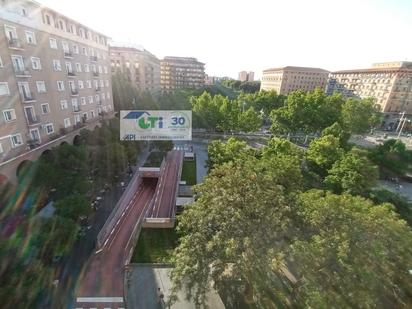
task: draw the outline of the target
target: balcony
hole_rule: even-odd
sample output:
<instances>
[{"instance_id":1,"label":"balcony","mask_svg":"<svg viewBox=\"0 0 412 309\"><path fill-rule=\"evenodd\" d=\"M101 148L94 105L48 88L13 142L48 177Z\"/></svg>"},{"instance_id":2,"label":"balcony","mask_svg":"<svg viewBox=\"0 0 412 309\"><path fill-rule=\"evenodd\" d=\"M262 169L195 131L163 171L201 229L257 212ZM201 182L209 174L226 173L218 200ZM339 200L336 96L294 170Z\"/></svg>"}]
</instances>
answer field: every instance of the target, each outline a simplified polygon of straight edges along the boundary
<instances>
[{"instance_id":1,"label":"balcony","mask_svg":"<svg viewBox=\"0 0 412 309\"><path fill-rule=\"evenodd\" d=\"M99 72L95 71L97 72L93 72L93 77L98 78L99 76Z\"/></svg>"},{"instance_id":2,"label":"balcony","mask_svg":"<svg viewBox=\"0 0 412 309\"><path fill-rule=\"evenodd\" d=\"M24 67L14 67L14 70L16 77L30 77L31 75L30 76L30 71L25 69Z\"/></svg>"},{"instance_id":3,"label":"balcony","mask_svg":"<svg viewBox=\"0 0 412 309\"><path fill-rule=\"evenodd\" d=\"M80 105L76 105L72 107L72 111L75 112L81 112L81 106Z\"/></svg>"},{"instance_id":4,"label":"balcony","mask_svg":"<svg viewBox=\"0 0 412 309\"><path fill-rule=\"evenodd\" d=\"M73 59L74 57L72 52L70 51L64 51L64 58Z\"/></svg>"},{"instance_id":5,"label":"balcony","mask_svg":"<svg viewBox=\"0 0 412 309\"><path fill-rule=\"evenodd\" d=\"M69 77L75 77L76 75L77 74L73 71L67 71L68 78Z\"/></svg>"},{"instance_id":6,"label":"balcony","mask_svg":"<svg viewBox=\"0 0 412 309\"><path fill-rule=\"evenodd\" d=\"M90 61L95 62L97 62L98 61L97 56L90 56Z\"/></svg>"},{"instance_id":7,"label":"balcony","mask_svg":"<svg viewBox=\"0 0 412 309\"><path fill-rule=\"evenodd\" d=\"M79 91L76 89L71 89L70 91L72 96L78 96L79 95Z\"/></svg>"},{"instance_id":8,"label":"balcony","mask_svg":"<svg viewBox=\"0 0 412 309\"><path fill-rule=\"evenodd\" d=\"M26 94L24 92L21 96L22 99L24 103L31 103L36 102L36 100L33 94Z\"/></svg>"},{"instance_id":9,"label":"balcony","mask_svg":"<svg viewBox=\"0 0 412 309\"><path fill-rule=\"evenodd\" d=\"M19 39L14 38L10 38L9 40L8 38L8 44L10 49L23 50L22 46Z\"/></svg>"},{"instance_id":10,"label":"balcony","mask_svg":"<svg viewBox=\"0 0 412 309\"><path fill-rule=\"evenodd\" d=\"M39 146L41 145L41 143L39 139L37 138L32 138L27 141L27 145L28 145L30 149L34 149Z\"/></svg>"},{"instance_id":11,"label":"balcony","mask_svg":"<svg viewBox=\"0 0 412 309\"><path fill-rule=\"evenodd\" d=\"M99 86L100 87L95 87L95 91L97 92L101 92L101 87Z\"/></svg>"},{"instance_id":12,"label":"balcony","mask_svg":"<svg viewBox=\"0 0 412 309\"><path fill-rule=\"evenodd\" d=\"M27 117L28 125L31 126L37 125L42 122L41 121L41 120L39 116L29 116Z\"/></svg>"}]
</instances>

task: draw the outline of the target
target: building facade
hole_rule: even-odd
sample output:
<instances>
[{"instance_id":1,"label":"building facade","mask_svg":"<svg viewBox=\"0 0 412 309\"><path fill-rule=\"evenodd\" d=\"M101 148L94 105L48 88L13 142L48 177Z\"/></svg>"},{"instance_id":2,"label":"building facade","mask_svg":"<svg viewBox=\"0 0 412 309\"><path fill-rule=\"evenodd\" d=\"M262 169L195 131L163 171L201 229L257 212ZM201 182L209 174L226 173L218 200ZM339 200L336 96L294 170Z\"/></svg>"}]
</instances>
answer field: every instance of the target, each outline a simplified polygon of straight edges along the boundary
<instances>
[{"instance_id":1,"label":"building facade","mask_svg":"<svg viewBox=\"0 0 412 309\"><path fill-rule=\"evenodd\" d=\"M245 71L240 71L242 72L239 72L238 76L238 80L242 81L243 82L250 81L254 81L254 72L250 71L249 72Z\"/></svg>"},{"instance_id":2,"label":"building facade","mask_svg":"<svg viewBox=\"0 0 412 309\"><path fill-rule=\"evenodd\" d=\"M160 93L160 60L148 51L141 47L125 46L126 45L120 46L119 44L115 46L110 46L110 50L111 70L113 75L118 70L119 70L126 75L130 82L131 82L141 91L147 91L156 94Z\"/></svg>"},{"instance_id":3,"label":"building facade","mask_svg":"<svg viewBox=\"0 0 412 309\"><path fill-rule=\"evenodd\" d=\"M161 89L163 93L167 93L172 92L177 89L190 88L199 88L205 86L205 64L200 62L196 58L182 57L165 57L161 62Z\"/></svg>"},{"instance_id":4,"label":"building facade","mask_svg":"<svg viewBox=\"0 0 412 309\"><path fill-rule=\"evenodd\" d=\"M325 89L328 79L329 71L318 68L302 67L287 66L280 68L268 69L263 71L261 82L261 90L273 90L280 94L288 94L288 93L296 90L311 91L317 88Z\"/></svg>"},{"instance_id":5,"label":"building facade","mask_svg":"<svg viewBox=\"0 0 412 309\"><path fill-rule=\"evenodd\" d=\"M0 164L50 142L57 138L86 124L100 120L100 116L113 110L110 64L107 37L34 1L26 0L2 0L0 8Z\"/></svg>"},{"instance_id":6,"label":"building facade","mask_svg":"<svg viewBox=\"0 0 412 309\"><path fill-rule=\"evenodd\" d=\"M341 93L347 97L355 97L362 98L373 97L380 106L382 112L401 112L405 111L408 114L412 114L412 62L388 62L373 64L371 68L365 69L346 70L331 72L326 90L327 94L331 94L335 92Z\"/></svg>"}]
</instances>

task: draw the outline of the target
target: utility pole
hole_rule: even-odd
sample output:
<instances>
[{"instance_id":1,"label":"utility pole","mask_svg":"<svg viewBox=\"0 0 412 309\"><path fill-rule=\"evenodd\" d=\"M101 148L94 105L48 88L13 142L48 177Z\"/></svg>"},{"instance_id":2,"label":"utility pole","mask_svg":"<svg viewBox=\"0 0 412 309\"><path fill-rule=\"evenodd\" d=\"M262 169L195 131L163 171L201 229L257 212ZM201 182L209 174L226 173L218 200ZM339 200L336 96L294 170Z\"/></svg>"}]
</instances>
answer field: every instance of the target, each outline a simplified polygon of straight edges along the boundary
<instances>
[{"instance_id":1,"label":"utility pole","mask_svg":"<svg viewBox=\"0 0 412 309\"><path fill-rule=\"evenodd\" d=\"M397 129L396 127L396 131L397 133L400 128L405 115L405 111L401 112L403 113L399 113L402 115L398 124Z\"/></svg>"},{"instance_id":2,"label":"utility pole","mask_svg":"<svg viewBox=\"0 0 412 309\"><path fill-rule=\"evenodd\" d=\"M410 120L405 117L400 129L397 139L400 139L400 137L406 122L410 122Z\"/></svg>"}]
</instances>

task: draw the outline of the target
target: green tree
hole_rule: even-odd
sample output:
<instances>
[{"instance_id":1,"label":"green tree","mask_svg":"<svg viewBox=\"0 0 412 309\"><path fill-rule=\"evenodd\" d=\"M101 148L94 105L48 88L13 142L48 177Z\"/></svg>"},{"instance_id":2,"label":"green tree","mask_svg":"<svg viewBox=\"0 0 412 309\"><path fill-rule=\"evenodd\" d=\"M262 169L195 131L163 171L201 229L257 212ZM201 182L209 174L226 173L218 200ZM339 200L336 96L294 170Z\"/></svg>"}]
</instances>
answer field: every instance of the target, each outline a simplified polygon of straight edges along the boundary
<instances>
[{"instance_id":1,"label":"green tree","mask_svg":"<svg viewBox=\"0 0 412 309\"><path fill-rule=\"evenodd\" d=\"M274 245L280 246L288 225L288 216L289 206L282 192L281 188L273 184L273 179L266 176L258 166L257 159L233 161L217 167L207 176L205 182L194 189L199 197L196 202L186 209L179 218L178 228L183 235L174 254L175 267L172 272L174 292L184 286L196 303L200 304L204 302L204 297L212 280L225 299L230 298L233 307L239 307L239 297L247 302L261 298L271 286L269 284L276 274L268 272L268 261L274 259Z\"/></svg>"},{"instance_id":2,"label":"green tree","mask_svg":"<svg viewBox=\"0 0 412 309\"><path fill-rule=\"evenodd\" d=\"M328 172L328 175L324 181L327 187L331 189L336 193L340 193L345 192L354 195L360 195L365 196L369 194L370 189L374 187L377 183L378 177L379 175L377 167L371 163L367 157L355 150L352 151L345 154L340 160L336 161Z\"/></svg>"},{"instance_id":3,"label":"green tree","mask_svg":"<svg viewBox=\"0 0 412 309\"><path fill-rule=\"evenodd\" d=\"M274 91L261 91L251 94L247 93L243 93L239 95L239 102L246 102L248 106L252 107L257 112L263 111L265 115L269 115L272 110L282 107L284 103L285 98L283 95L279 95Z\"/></svg>"},{"instance_id":4,"label":"green tree","mask_svg":"<svg viewBox=\"0 0 412 309\"><path fill-rule=\"evenodd\" d=\"M254 154L254 150L248 147L247 143L243 141L238 140L234 138L230 138L226 143L224 143L218 140L211 142L208 146L208 154L207 167L210 169L216 168L215 167L224 163L232 161L242 157L246 158Z\"/></svg>"},{"instance_id":5,"label":"green tree","mask_svg":"<svg viewBox=\"0 0 412 309\"><path fill-rule=\"evenodd\" d=\"M297 213L301 220L301 236L293 242L287 258L293 261L299 281L298 285L295 290L295 300L298 307L319 308L328 308L332 303L334 308L353 308L357 307L370 308L408 308L412 301L412 282L408 271L411 267L410 257L412 253L412 232L403 220L399 220L389 204L374 205L371 201L358 197L347 195L337 195L314 190L300 195L298 205Z\"/></svg>"},{"instance_id":6,"label":"green tree","mask_svg":"<svg viewBox=\"0 0 412 309\"><path fill-rule=\"evenodd\" d=\"M219 112L221 115L218 127L225 132L231 131L232 130L236 130L239 126L240 119L239 118L240 114L240 110L238 106L236 101L229 100L228 98L224 98L221 103L219 107Z\"/></svg>"},{"instance_id":7,"label":"green tree","mask_svg":"<svg viewBox=\"0 0 412 309\"><path fill-rule=\"evenodd\" d=\"M271 112L272 127L272 131L276 133L300 132L311 133L320 131L338 121L340 117L341 108L344 101L340 95L336 94L328 97L321 89L317 89L311 92L295 91L290 93L287 97L284 106Z\"/></svg>"},{"instance_id":8,"label":"green tree","mask_svg":"<svg viewBox=\"0 0 412 309\"><path fill-rule=\"evenodd\" d=\"M56 214L67 219L70 219L77 223L80 217L87 217L91 212L91 207L89 202L86 197L78 194L76 195L70 195L63 198L57 201L54 205L56 210Z\"/></svg>"},{"instance_id":9,"label":"green tree","mask_svg":"<svg viewBox=\"0 0 412 309\"><path fill-rule=\"evenodd\" d=\"M370 150L370 159L376 164L380 167L381 174L394 173L399 175L403 175L408 172L411 168L412 156L412 151L406 149L406 145L400 140L391 139L387 141L382 145L380 145Z\"/></svg>"},{"instance_id":10,"label":"green tree","mask_svg":"<svg viewBox=\"0 0 412 309\"><path fill-rule=\"evenodd\" d=\"M201 122L202 126L207 129L215 130L221 122L220 104L226 99L222 96L218 95L212 97L209 93L205 92L203 94L197 97L191 97L190 100L192 107L193 111Z\"/></svg>"},{"instance_id":11,"label":"green tree","mask_svg":"<svg viewBox=\"0 0 412 309\"><path fill-rule=\"evenodd\" d=\"M350 136L350 132L347 131L343 129L341 125L337 122L326 128L322 131L321 136L331 135L339 139L340 144L342 148L347 149L351 148L350 147L348 143Z\"/></svg>"},{"instance_id":12,"label":"green tree","mask_svg":"<svg viewBox=\"0 0 412 309\"><path fill-rule=\"evenodd\" d=\"M367 132L379 123L380 119L379 112L379 106L374 103L375 99L371 98L365 99L359 99L359 100L350 98L344 103L342 107L342 122L345 129L353 133L358 134L362 134Z\"/></svg>"},{"instance_id":13,"label":"green tree","mask_svg":"<svg viewBox=\"0 0 412 309\"><path fill-rule=\"evenodd\" d=\"M270 158L274 156L284 155L293 156L298 158L302 158L304 153L301 149L289 141L285 139L275 138L270 139L267 145L262 149L262 156L265 158Z\"/></svg>"},{"instance_id":14,"label":"green tree","mask_svg":"<svg viewBox=\"0 0 412 309\"><path fill-rule=\"evenodd\" d=\"M255 112L253 108L251 107L246 111L242 113L240 113L239 117L238 126L241 131L246 132L254 132L261 128L262 124L262 119L258 112Z\"/></svg>"},{"instance_id":15,"label":"green tree","mask_svg":"<svg viewBox=\"0 0 412 309\"><path fill-rule=\"evenodd\" d=\"M334 163L342 158L344 151L340 146L340 142L338 138L331 135L327 135L314 140L311 143L308 149L305 154L306 160L310 169L324 178L327 174L327 171L331 168Z\"/></svg>"}]
</instances>

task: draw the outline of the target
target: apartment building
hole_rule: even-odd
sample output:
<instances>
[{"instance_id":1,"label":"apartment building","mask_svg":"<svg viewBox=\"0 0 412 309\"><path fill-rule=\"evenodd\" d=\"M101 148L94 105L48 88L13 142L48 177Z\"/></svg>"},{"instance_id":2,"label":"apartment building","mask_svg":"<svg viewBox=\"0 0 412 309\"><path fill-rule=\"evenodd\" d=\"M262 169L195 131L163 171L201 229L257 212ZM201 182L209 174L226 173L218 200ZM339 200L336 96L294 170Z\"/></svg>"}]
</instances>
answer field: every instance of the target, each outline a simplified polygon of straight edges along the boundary
<instances>
[{"instance_id":1,"label":"apartment building","mask_svg":"<svg viewBox=\"0 0 412 309\"><path fill-rule=\"evenodd\" d=\"M118 70L126 75L130 82L132 82L141 91L147 91L156 94L160 93L160 60L148 51L141 47L122 44L117 44L110 47L111 70L113 75Z\"/></svg>"},{"instance_id":2,"label":"apartment building","mask_svg":"<svg viewBox=\"0 0 412 309\"><path fill-rule=\"evenodd\" d=\"M274 90L279 94L288 94L288 93L296 90L311 91L317 88L325 89L328 79L329 71L318 68L305 67L287 66L285 67L269 69L263 71L261 82L261 90Z\"/></svg>"},{"instance_id":3,"label":"apartment building","mask_svg":"<svg viewBox=\"0 0 412 309\"><path fill-rule=\"evenodd\" d=\"M239 72L238 76L238 80L242 81L243 82L250 81L254 81L254 72L250 71L249 72L245 71L240 71L242 72Z\"/></svg>"},{"instance_id":4,"label":"apartment building","mask_svg":"<svg viewBox=\"0 0 412 309\"><path fill-rule=\"evenodd\" d=\"M182 57L165 57L161 62L161 89L163 93L173 92L174 90L184 88L199 88L205 85L205 64L200 62L196 58Z\"/></svg>"},{"instance_id":5,"label":"apartment building","mask_svg":"<svg viewBox=\"0 0 412 309\"><path fill-rule=\"evenodd\" d=\"M8 160L55 139L57 137L80 127L82 123L98 120L100 115L111 112L113 108L109 53L107 37L73 20L34 1L28 0L2 0L0 4L0 163Z\"/></svg>"},{"instance_id":6,"label":"apartment building","mask_svg":"<svg viewBox=\"0 0 412 309\"><path fill-rule=\"evenodd\" d=\"M380 105L382 112L401 112L405 111L408 114L412 114L412 62L386 62L373 64L371 68L363 69L346 70L331 72L326 90L327 94L331 94L335 92L341 93L347 97L356 97L361 98L372 97L376 99L376 103Z\"/></svg>"}]
</instances>

